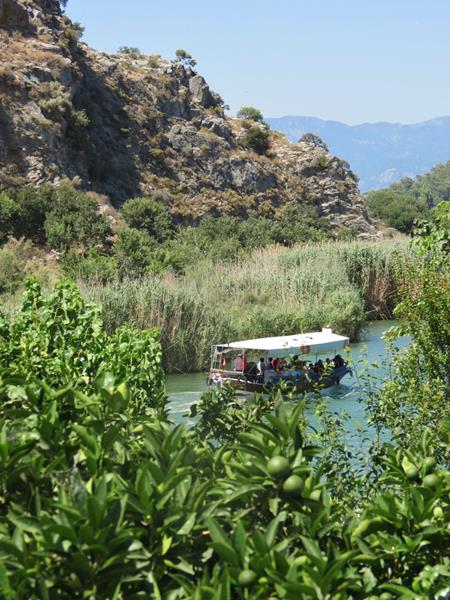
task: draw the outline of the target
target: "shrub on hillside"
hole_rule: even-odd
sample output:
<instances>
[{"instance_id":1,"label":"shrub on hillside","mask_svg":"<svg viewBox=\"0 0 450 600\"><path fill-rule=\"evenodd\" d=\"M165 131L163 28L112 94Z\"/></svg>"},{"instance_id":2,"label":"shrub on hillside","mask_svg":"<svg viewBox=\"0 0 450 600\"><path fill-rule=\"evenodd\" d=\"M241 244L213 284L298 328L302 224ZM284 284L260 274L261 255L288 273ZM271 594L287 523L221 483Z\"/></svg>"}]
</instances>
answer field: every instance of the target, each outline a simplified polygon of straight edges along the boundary
<instances>
[{"instance_id":1,"label":"shrub on hillside","mask_svg":"<svg viewBox=\"0 0 450 600\"><path fill-rule=\"evenodd\" d=\"M237 113L237 118L244 120L254 121L259 123L263 123L263 117L262 112L258 109L254 107L250 106L242 106Z\"/></svg>"},{"instance_id":2,"label":"shrub on hillside","mask_svg":"<svg viewBox=\"0 0 450 600\"><path fill-rule=\"evenodd\" d=\"M94 248L89 250L84 254L80 254L73 249L71 249L65 254L61 260L61 265L66 275L75 280L82 279L80 280L104 284L114 279L117 275L117 261L115 257L102 254Z\"/></svg>"},{"instance_id":3,"label":"shrub on hillside","mask_svg":"<svg viewBox=\"0 0 450 600\"><path fill-rule=\"evenodd\" d=\"M369 192L366 197L366 204L370 214L374 217L379 219L389 226L395 228L404 233L411 233L414 225L417 221L423 218L425 214L429 211L429 207L424 199L419 198L406 194L401 194L388 190L378 190L380 191Z\"/></svg>"},{"instance_id":4,"label":"shrub on hillside","mask_svg":"<svg viewBox=\"0 0 450 600\"><path fill-rule=\"evenodd\" d=\"M242 137L242 142L245 147L257 153L262 155L266 153L269 148L269 132L264 128L257 126L250 126Z\"/></svg>"},{"instance_id":5,"label":"shrub on hillside","mask_svg":"<svg viewBox=\"0 0 450 600\"><path fill-rule=\"evenodd\" d=\"M122 216L129 227L147 232L152 237L161 242L170 237L172 230L172 220L167 206L162 202L149 197L131 199L125 202L121 210Z\"/></svg>"},{"instance_id":6,"label":"shrub on hillside","mask_svg":"<svg viewBox=\"0 0 450 600\"><path fill-rule=\"evenodd\" d=\"M156 241L145 231L128 227L123 229L119 233L118 238L114 246L114 254L117 264L118 274L122 277L139 277L146 273L149 269L153 259L153 253L156 248Z\"/></svg>"},{"instance_id":7,"label":"shrub on hillside","mask_svg":"<svg viewBox=\"0 0 450 600\"><path fill-rule=\"evenodd\" d=\"M299 143L303 142L323 149L327 151L328 153L328 147L324 141L318 135L311 133L307 133L303 134L299 140Z\"/></svg>"},{"instance_id":8,"label":"shrub on hillside","mask_svg":"<svg viewBox=\"0 0 450 600\"><path fill-rule=\"evenodd\" d=\"M26 273L26 264L31 248L31 242L23 240L17 241L11 238L6 245L0 248L0 294L5 293L13 293L18 289Z\"/></svg>"},{"instance_id":9,"label":"shrub on hillside","mask_svg":"<svg viewBox=\"0 0 450 600\"><path fill-rule=\"evenodd\" d=\"M112 234L111 226L105 216L98 214L96 201L86 194L80 192L69 186L62 186L56 189L53 205L47 214L44 227L47 241L51 247L65 252L69 247L78 244L87 247L94 245L105 245Z\"/></svg>"},{"instance_id":10,"label":"shrub on hillside","mask_svg":"<svg viewBox=\"0 0 450 600\"><path fill-rule=\"evenodd\" d=\"M20 226L22 216L18 204L6 193L0 193L0 244L7 241L8 237L17 235L17 232Z\"/></svg>"}]
</instances>

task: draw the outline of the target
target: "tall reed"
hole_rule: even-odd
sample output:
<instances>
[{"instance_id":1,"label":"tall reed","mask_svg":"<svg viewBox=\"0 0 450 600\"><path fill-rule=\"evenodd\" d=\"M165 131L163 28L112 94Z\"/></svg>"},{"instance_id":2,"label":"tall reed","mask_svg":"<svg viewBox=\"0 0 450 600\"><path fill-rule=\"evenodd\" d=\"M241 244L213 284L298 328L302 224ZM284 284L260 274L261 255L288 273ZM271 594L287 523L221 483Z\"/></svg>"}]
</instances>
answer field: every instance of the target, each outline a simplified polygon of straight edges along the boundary
<instances>
[{"instance_id":1,"label":"tall reed","mask_svg":"<svg viewBox=\"0 0 450 600\"><path fill-rule=\"evenodd\" d=\"M105 324L110 331L127 321L137 328L156 327L160 328L165 371L199 371L207 366L211 344L234 340L316 330L327 324L337 331L356 339L367 318L390 318L396 297L397 283L403 265L413 259L405 242L390 241L381 243L365 242L329 242L318 244L305 244L289 249L275 247L258 251L244 259L232 262L216 263L207 260L195 266L184 277L166 273L137 280L115 281L109 284L80 284L84 294L102 305Z\"/></svg>"}]
</instances>

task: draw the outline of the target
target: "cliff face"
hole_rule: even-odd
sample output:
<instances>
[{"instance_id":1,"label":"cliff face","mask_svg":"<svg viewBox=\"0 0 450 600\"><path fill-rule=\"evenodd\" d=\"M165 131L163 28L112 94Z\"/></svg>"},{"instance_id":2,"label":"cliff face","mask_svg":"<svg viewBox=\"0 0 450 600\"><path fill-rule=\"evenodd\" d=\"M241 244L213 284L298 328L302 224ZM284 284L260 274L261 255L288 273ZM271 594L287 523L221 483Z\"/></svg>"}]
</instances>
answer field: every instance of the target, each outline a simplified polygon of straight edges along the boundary
<instances>
[{"instance_id":1,"label":"cliff face","mask_svg":"<svg viewBox=\"0 0 450 600\"><path fill-rule=\"evenodd\" d=\"M57 0L0 0L0 185L37 184L75 178L83 188L108 195L116 206L126 199L162 189L172 211L180 220L195 221L207 214L244 215L250 210L269 215L295 204L316 206L320 214L329 218L334 227L353 226L363 235L375 233L366 216L355 178L347 164L318 147L303 143L295 145L278 133L271 132L269 149L265 156L247 150L242 142L245 131L242 121L225 117L222 100L189 65L134 53L109 55L92 49L78 41L80 31L61 11Z\"/></svg>"}]
</instances>

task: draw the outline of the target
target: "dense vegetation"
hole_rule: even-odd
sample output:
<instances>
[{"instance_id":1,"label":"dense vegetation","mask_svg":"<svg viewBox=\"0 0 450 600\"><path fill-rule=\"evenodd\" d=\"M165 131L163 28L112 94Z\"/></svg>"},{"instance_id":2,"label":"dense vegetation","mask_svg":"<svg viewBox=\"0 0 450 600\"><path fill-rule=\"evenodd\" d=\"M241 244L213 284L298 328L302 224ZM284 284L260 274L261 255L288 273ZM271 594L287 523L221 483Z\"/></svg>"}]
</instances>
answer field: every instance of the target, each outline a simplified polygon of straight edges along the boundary
<instances>
[{"instance_id":1,"label":"dense vegetation","mask_svg":"<svg viewBox=\"0 0 450 600\"><path fill-rule=\"evenodd\" d=\"M366 198L366 204L371 215L382 220L385 224L405 233L411 233L415 222L422 220L432 207L436 206L441 201L450 201L450 161L444 164L438 164L431 171L424 175L418 176L414 179L407 177L393 184L389 188L367 193Z\"/></svg>"},{"instance_id":2,"label":"dense vegetation","mask_svg":"<svg viewBox=\"0 0 450 600\"><path fill-rule=\"evenodd\" d=\"M320 404L315 428L309 426L304 413L304 401L286 402L281 391L240 406L229 390L206 394L196 409L199 415L195 427L174 426L166 420L159 347L154 332L105 334L96 308L85 304L73 284L62 281L46 301L34 282L28 282L21 310L14 320L1 320L0 389L0 591L4 599L140 598L197 599L265 598L307 599L446 598L449 593L450 441L449 372L441 366L449 362L448 210L438 220L424 228L399 309L403 330L414 338L411 346L398 358L396 378L379 392L373 389L367 403L367 417L378 432L364 463L348 452L339 420ZM440 290L432 297L429 279ZM399 408L391 411L394 394ZM382 443L388 433L393 442ZM417 359L423 368L414 371Z\"/></svg>"},{"instance_id":3,"label":"dense vegetation","mask_svg":"<svg viewBox=\"0 0 450 600\"><path fill-rule=\"evenodd\" d=\"M59 187L26 188L4 191L0 196L0 230L3 234L0 256L0 296L7 309L14 310L23 277L35 273L44 286L51 284L61 272L79 282L83 295L102 306L105 325L109 333L129 323L140 329L159 327L166 370L198 371L207 365L210 344L228 339L291 333L298 331L320 329L326 322L336 330L356 338L366 318L391 318L403 267L412 259L405 242L379 244L333 240L326 220L318 216L313 207L288 208L274 220L252 214L243 220L232 217L205 218L196 226L182 226L175 223L168 208L166 195L129 199L119 213L98 211L98 197L63 185Z\"/></svg>"}]
</instances>

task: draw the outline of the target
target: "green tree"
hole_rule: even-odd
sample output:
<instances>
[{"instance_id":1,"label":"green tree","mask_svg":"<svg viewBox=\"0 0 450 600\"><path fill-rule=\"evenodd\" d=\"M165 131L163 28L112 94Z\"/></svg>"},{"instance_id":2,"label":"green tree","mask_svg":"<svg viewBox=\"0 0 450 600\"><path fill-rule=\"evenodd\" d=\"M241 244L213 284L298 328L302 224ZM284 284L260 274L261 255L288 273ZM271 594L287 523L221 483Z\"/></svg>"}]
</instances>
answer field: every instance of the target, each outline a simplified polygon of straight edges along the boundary
<instances>
[{"instance_id":1,"label":"green tree","mask_svg":"<svg viewBox=\"0 0 450 600\"><path fill-rule=\"evenodd\" d=\"M253 151L257 153L262 155L266 153L269 148L269 139L270 135L268 131L264 128L257 126L252 126L247 129L245 133L242 137L242 142L244 146Z\"/></svg>"},{"instance_id":2,"label":"green tree","mask_svg":"<svg viewBox=\"0 0 450 600\"><path fill-rule=\"evenodd\" d=\"M11 198L7 193L0 193L0 244L5 243L10 236L17 236L17 232L19 228L22 218L19 207L16 201Z\"/></svg>"},{"instance_id":3,"label":"green tree","mask_svg":"<svg viewBox=\"0 0 450 600\"><path fill-rule=\"evenodd\" d=\"M416 261L408 266L400 289L401 301L395 309L395 315L401 323L389 331L387 336L390 341L401 335L411 336L411 342L405 350L397 352L393 364L393 379L386 383L377 406L376 417L390 429L398 444L404 446L411 444L427 429L434 432L436 442L446 418L450 420L450 332L449 325L450 303L450 203L444 202L430 213L430 219L422 223L412 243L419 255Z\"/></svg>"},{"instance_id":4,"label":"green tree","mask_svg":"<svg viewBox=\"0 0 450 600\"><path fill-rule=\"evenodd\" d=\"M159 242L162 242L169 238L172 232L172 221L170 213L166 205L162 202L149 197L143 197L141 198L136 198L126 201L122 207L121 212L125 221L129 227L145 231Z\"/></svg>"},{"instance_id":5,"label":"green tree","mask_svg":"<svg viewBox=\"0 0 450 600\"><path fill-rule=\"evenodd\" d=\"M259 123L263 123L263 117L262 112L258 109L254 107L250 106L242 106L237 113L237 118L244 120L254 121Z\"/></svg>"},{"instance_id":6,"label":"green tree","mask_svg":"<svg viewBox=\"0 0 450 600\"><path fill-rule=\"evenodd\" d=\"M112 234L110 224L104 215L98 214L97 204L95 200L69 186L62 186L56 190L55 203L47 214L44 227L47 240L50 246L56 249L64 251L76 244L80 244L86 247L98 244L105 245Z\"/></svg>"},{"instance_id":7,"label":"green tree","mask_svg":"<svg viewBox=\"0 0 450 600\"><path fill-rule=\"evenodd\" d=\"M299 140L299 143L304 142L326 150L328 153L328 147L326 144L318 135L311 133L307 133L303 134Z\"/></svg>"},{"instance_id":8,"label":"green tree","mask_svg":"<svg viewBox=\"0 0 450 600\"><path fill-rule=\"evenodd\" d=\"M395 228L404 233L411 233L415 223L422 218L428 212L429 208L425 200L410 195L397 193L388 189L371 192L366 195L366 205L369 211L370 215L381 220L387 225Z\"/></svg>"},{"instance_id":9,"label":"green tree","mask_svg":"<svg viewBox=\"0 0 450 600\"><path fill-rule=\"evenodd\" d=\"M131 57L136 56L136 57L141 55L139 48L135 47L126 46L122 46L118 48L118 53L133 56Z\"/></svg>"},{"instance_id":10,"label":"green tree","mask_svg":"<svg viewBox=\"0 0 450 600\"><path fill-rule=\"evenodd\" d=\"M195 67L197 63L190 53L183 49L177 49L175 54L176 56L176 60L181 63L188 66Z\"/></svg>"},{"instance_id":11,"label":"green tree","mask_svg":"<svg viewBox=\"0 0 450 600\"><path fill-rule=\"evenodd\" d=\"M320 241L329 237L329 223L325 218L321 218L313 207L307 207L303 208L292 206L287 208L282 214L280 218L273 222L272 229L272 238L274 242L286 246L291 246L298 242L303 242Z\"/></svg>"},{"instance_id":12,"label":"green tree","mask_svg":"<svg viewBox=\"0 0 450 600\"><path fill-rule=\"evenodd\" d=\"M142 276L149 270L153 257L153 253L156 248L156 241L145 231L126 227L119 232L118 238L114 246L114 253L117 263L118 274L122 277Z\"/></svg>"}]
</instances>

